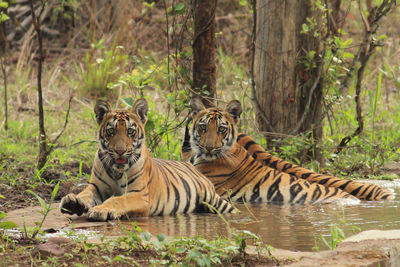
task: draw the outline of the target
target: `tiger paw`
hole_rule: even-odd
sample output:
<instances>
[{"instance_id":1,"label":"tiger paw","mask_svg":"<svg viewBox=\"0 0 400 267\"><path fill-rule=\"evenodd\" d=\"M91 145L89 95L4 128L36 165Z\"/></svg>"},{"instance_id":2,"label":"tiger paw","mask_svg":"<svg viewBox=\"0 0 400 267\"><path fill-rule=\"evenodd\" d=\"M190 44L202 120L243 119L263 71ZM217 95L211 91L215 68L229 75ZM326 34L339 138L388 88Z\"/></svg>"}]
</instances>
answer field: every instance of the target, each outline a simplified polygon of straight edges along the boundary
<instances>
[{"instance_id":1,"label":"tiger paw","mask_svg":"<svg viewBox=\"0 0 400 267\"><path fill-rule=\"evenodd\" d=\"M118 212L114 209L110 209L101 205L100 206L96 206L90 209L89 210L87 216L88 214L88 220L91 221L102 221L113 220L121 218L123 215L123 214Z\"/></svg>"},{"instance_id":2,"label":"tiger paw","mask_svg":"<svg viewBox=\"0 0 400 267\"><path fill-rule=\"evenodd\" d=\"M89 206L83 199L76 195L72 193L70 193L62 198L60 205L60 209L62 213L75 214L79 215L80 216L88 211L90 207Z\"/></svg>"}]
</instances>

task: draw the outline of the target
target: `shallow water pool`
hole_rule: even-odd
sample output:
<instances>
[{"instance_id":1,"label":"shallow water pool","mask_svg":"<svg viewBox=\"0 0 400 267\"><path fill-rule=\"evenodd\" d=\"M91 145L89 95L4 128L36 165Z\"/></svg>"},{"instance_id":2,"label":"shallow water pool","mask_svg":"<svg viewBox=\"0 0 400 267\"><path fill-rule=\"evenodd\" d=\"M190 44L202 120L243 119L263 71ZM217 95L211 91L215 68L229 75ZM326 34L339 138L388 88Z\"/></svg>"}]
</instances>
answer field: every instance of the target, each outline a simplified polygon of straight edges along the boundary
<instances>
[{"instance_id":1,"label":"shallow water pool","mask_svg":"<svg viewBox=\"0 0 400 267\"><path fill-rule=\"evenodd\" d=\"M336 225L344 231L346 238L360 231L375 229L381 230L400 229L400 181L374 181L384 187L393 189L397 195L394 201L370 202L363 201L355 205L322 204L318 205L286 205L282 206L270 204L236 204L241 211L239 214L224 216L224 219L212 214L194 214L174 216L161 216L137 219L137 224L144 230L156 235L161 233L172 236L193 236L200 235L204 237L214 238L218 235L228 236L230 231L228 227L243 230L248 230L258 235L266 243L278 248L306 251L312 251L313 247L318 243L320 251L326 248L321 240L322 235L329 241L331 226ZM118 235L122 234L121 224L129 230L131 222L113 222L97 227L91 227L91 230L96 230L106 235Z\"/></svg>"}]
</instances>

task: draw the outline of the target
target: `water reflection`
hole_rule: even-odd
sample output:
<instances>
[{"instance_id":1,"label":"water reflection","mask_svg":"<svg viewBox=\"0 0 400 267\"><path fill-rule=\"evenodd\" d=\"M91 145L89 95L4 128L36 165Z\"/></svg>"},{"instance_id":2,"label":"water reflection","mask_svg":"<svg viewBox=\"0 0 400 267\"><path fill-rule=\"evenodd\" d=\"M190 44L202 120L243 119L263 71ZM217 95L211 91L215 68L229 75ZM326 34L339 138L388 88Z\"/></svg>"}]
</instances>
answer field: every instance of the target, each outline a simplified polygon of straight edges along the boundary
<instances>
[{"instance_id":1,"label":"water reflection","mask_svg":"<svg viewBox=\"0 0 400 267\"><path fill-rule=\"evenodd\" d=\"M241 230L248 230L260 236L263 241L275 247L294 250L311 251L316 242L321 236L330 237L330 227L335 224L344 230L346 237L358 232L357 228L363 230L380 229L378 230L400 229L400 203L399 196L400 191L399 187L394 189L397 194L395 201L377 202L362 202L356 205L338 205L332 204L310 205L287 205L283 206L267 204L237 205L242 213L238 214L225 216L225 220L216 215L206 214L193 214L174 216L164 216L134 219L141 228L156 235L161 233L172 236L199 236L214 238L218 235L229 236L229 227ZM102 232L106 235L121 235L124 227L128 229L132 227L130 222L124 221L90 228ZM319 242L320 249L324 249L322 242Z\"/></svg>"}]
</instances>

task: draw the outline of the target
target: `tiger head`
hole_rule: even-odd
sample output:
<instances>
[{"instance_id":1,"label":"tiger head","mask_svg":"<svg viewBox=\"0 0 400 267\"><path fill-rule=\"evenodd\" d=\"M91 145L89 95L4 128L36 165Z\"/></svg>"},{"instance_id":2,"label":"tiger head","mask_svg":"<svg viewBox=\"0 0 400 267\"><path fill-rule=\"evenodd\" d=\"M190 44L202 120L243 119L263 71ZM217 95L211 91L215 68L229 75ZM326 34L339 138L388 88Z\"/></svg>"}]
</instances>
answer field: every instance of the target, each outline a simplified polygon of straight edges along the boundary
<instances>
[{"instance_id":1,"label":"tiger head","mask_svg":"<svg viewBox=\"0 0 400 267\"><path fill-rule=\"evenodd\" d=\"M134 104L131 110L117 110L113 111L109 102L101 100L98 100L94 109L96 116L97 123L99 124L99 131L98 135L99 141L99 155L102 161L115 170L121 172L125 171L134 165L138 160L142 153L142 148L145 142L145 132L144 128L147 118L148 105L145 99L139 99Z\"/></svg>"},{"instance_id":2,"label":"tiger head","mask_svg":"<svg viewBox=\"0 0 400 267\"><path fill-rule=\"evenodd\" d=\"M200 98L192 98L190 105L192 109L193 126L190 138L190 145L194 152L206 160L212 160L223 157L225 153L231 150L236 141L237 136L236 125L239 119L242 109L240 102L237 100L232 100L226 105L225 109L217 108L218 107L205 108Z\"/></svg>"}]
</instances>

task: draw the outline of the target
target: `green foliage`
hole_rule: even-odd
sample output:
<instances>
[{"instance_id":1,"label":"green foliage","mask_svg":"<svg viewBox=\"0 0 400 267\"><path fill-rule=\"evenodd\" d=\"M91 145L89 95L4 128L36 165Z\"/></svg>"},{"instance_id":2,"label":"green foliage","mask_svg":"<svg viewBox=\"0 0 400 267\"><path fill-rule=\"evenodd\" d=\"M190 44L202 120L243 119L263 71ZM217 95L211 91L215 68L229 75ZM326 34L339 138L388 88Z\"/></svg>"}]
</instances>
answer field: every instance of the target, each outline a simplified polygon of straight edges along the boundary
<instances>
[{"instance_id":1,"label":"green foliage","mask_svg":"<svg viewBox=\"0 0 400 267\"><path fill-rule=\"evenodd\" d=\"M18 226L18 225L13 222L9 221L1 221L5 218L7 214L4 212L0 211L0 231L5 229L10 229L19 227ZM5 198L4 197L0 195L0 199L1 197Z\"/></svg>"},{"instance_id":2,"label":"green foliage","mask_svg":"<svg viewBox=\"0 0 400 267\"><path fill-rule=\"evenodd\" d=\"M168 100L167 104L171 107L168 113L162 113L156 112L156 104L151 100L147 98L149 105L148 120L145 127L146 133L146 141L148 146L154 157L161 158L172 159L176 160L180 158L181 138L181 134L177 130L179 129L179 125L183 125L183 121L177 121L177 117L187 106L187 100L184 91L175 91L167 94ZM130 106L135 102L131 97L123 98L123 102L127 105Z\"/></svg>"},{"instance_id":3,"label":"green foliage","mask_svg":"<svg viewBox=\"0 0 400 267\"><path fill-rule=\"evenodd\" d=\"M185 4L183 3L179 3L174 6L170 7L167 8L167 12L169 16L177 15L181 15L185 13Z\"/></svg>"},{"instance_id":4,"label":"green foliage","mask_svg":"<svg viewBox=\"0 0 400 267\"><path fill-rule=\"evenodd\" d=\"M2 23L9 19L9 16L3 11L8 9L8 2L1 0L0 1L0 23Z\"/></svg>"},{"instance_id":5,"label":"green foliage","mask_svg":"<svg viewBox=\"0 0 400 267\"><path fill-rule=\"evenodd\" d=\"M188 80L188 70L183 66L179 65L175 66L178 73L173 72L171 68L172 63L168 64L167 58L158 60L146 55L141 57L132 57L135 63L135 67L131 72L127 72L121 75L120 79L110 86L113 88L125 88L137 91L140 97L145 97L149 104L148 120L146 126L146 139L148 147L154 157L175 160L180 159L180 153L182 133L181 129L183 128L185 118L181 115L187 110L189 103L188 93L184 86L179 87L178 84L191 83ZM170 57L170 61L180 59L191 56L190 52L182 52L175 55ZM126 106L131 107L134 102L134 97L122 97L122 101ZM171 89L172 83L178 88ZM156 94L156 98L151 97ZM160 109L165 110L160 113ZM166 76L165 73L171 73Z\"/></svg>"},{"instance_id":6,"label":"green foliage","mask_svg":"<svg viewBox=\"0 0 400 267\"><path fill-rule=\"evenodd\" d=\"M43 211L39 211L43 216L41 221L38 225L38 226L34 228L34 232L32 234L32 239L36 237L36 236L39 232L48 214L51 210L52 209L51 207L54 201L56 195L59 189L59 181L55 186L52 192L49 204L45 204L47 203L38 195L34 192L30 190L26 190L30 193L38 200L43 209Z\"/></svg>"},{"instance_id":7,"label":"green foliage","mask_svg":"<svg viewBox=\"0 0 400 267\"><path fill-rule=\"evenodd\" d=\"M339 243L345 239L345 236L343 230L336 225L332 225L330 229L330 242L323 236L321 234L321 239L323 242L329 249L334 250Z\"/></svg>"},{"instance_id":8,"label":"green foliage","mask_svg":"<svg viewBox=\"0 0 400 267\"><path fill-rule=\"evenodd\" d=\"M102 97L106 96L110 89L110 83L113 83L117 81L123 72L125 64L127 64L128 56L123 54L123 46L117 46L115 41L110 50L105 50L104 39L101 39L97 42L91 44L91 51L86 54L85 59L85 65L84 69L77 67L76 68L82 84L81 87L82 93Z\"/></svg>"}]
</instances>

